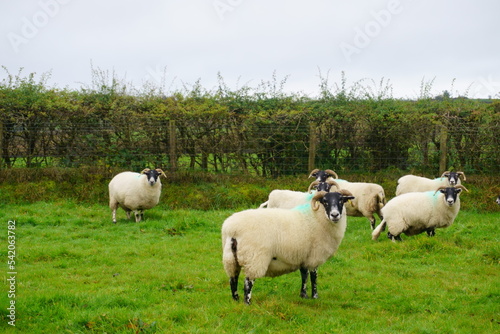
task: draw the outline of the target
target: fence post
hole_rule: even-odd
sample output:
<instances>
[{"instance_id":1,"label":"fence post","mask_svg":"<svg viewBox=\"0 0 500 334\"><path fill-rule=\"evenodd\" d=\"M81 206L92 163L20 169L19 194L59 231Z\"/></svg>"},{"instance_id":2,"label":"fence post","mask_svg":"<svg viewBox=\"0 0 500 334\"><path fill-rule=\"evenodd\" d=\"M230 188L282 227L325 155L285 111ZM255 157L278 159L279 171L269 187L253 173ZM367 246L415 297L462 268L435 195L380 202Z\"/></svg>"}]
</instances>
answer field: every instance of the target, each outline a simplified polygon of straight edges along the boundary
<instances>
[{"instance_id":1,"label":"fence post","mask_svg":"<svg viewBox=\"0 0 500 334\"><path fill-rule=\"evenodd\" d=\"M176 131L175 120L169 120L169 159L171 167L170 166L171 171L176 171L177 169L177 164L176 143Z\"/></svg>"},{"instance_id":2,"label":"fence post","mask_svg":"<svg viewBox=\"0 0 500 334\"><path fill-rule=\"evenodd\" d=\"M308 167L308 171L312 171L315 167L315 158L316 154L317 136L316 127L313 122L309 122L309 148Z\"/></svg>"},{"instance_id":3,"label":"fence post","mask_svg":"<svg viewBox=\"0 0 500 334\"><path fill-rule=\"evenodd\" d=\"M447 169L447 148L448 130L446 126L442 124L441 128L440 141L440 148L439 169L439 174L442 175Z\"/></svg>"}]
</instances>

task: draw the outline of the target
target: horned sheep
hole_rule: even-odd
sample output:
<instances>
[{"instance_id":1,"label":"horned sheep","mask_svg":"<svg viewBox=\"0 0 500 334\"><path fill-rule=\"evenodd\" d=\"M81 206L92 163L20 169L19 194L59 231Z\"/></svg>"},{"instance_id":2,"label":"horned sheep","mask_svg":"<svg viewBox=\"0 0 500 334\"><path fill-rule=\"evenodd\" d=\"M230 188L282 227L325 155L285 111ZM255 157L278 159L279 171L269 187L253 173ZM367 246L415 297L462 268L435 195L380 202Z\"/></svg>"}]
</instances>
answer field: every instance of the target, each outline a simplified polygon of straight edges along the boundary
<instances>
[{"instance_id":1,"label":"horned sheep","mask_svg":"<svg viewBox=\"0 0 500 334\"><path fill-rule=\"evenodd\" d=\"M387 224L388 230L388 238L394 241L401 241L400 235L403 233L410 236L425 232L430 236L435 236L435 228L445 228L451 225L459 212L460 206L460 200L459 195L462 190L469 191L462 185L458 185L454 187L440 187L435 191L407 193L393 198L382 208L383 220L372 233L372 239L376 241Z\"/></svg>"},{"instance_id":2,"label":"horned sheep","mask_svg":"<svg viewBox=\"0 0 500 334\"><path fill-rule=\"evenodd\" d=\"M338 185L339 189L345 189L351 192L356 199L345 204L347 215L355 217L366 217L370 222L370 224L372 231L375 227L376 220L374 214L377 214L381 220L383 217L381 210L385 204L386 200L384 188L376 183L354 182L350 182L345 180L339 179L337 174L333 171L328 169L324 170L315 169L311 173L309 177L314 177L318 181L334 180Z\"/></svg>"},{"instance_id":3,"label":"horned sheep","mask_svg":"<svg viewBox=\"0 0 500 334\"><path fill-rule=\"evenodd\" d=\"M264 276L273 277L300 270L302 282L300 296L307 299L306 284L309 273L311 278L312 292L312 298L318 298L317 287L317 268L328 260L337 250L344 236L346 228L346 216L343 209L344 202L354 197L348 191L342 190L338 192L317 192L309 203L293 209L272 208L247 210L235 213L225 220L222 227L223 266L230 280L230 286L233 299L238 301L239 297L237 290L238 278L242 268L245 272L244 291L244 302L250 305L252 288L256 279Z\"/></svg>"},{"instance_id":4,"label":"horned sheep","mask_svg":"<svg viewBox=\"0 0 500 334\"><path fill-rule=\"evenodd\" d=\"M457 185L461 184L460 178L461 176L465 182L466 178L464 172L455 172L445 171L439 178L433 179L412 175L406 175L398 179L398 184L396 190L396 196L406 193L411 192L420 192L431 191L436 189L442 186L448 187Z\"/></svg>"},{"instance_id":5,"label":"horned sheep","mask_svg":"<svg viewBox=\"0 0 500 334\"><path fill-rule=\"evenodd\" d=\"M160 169L153 170L146 168L140 173L132 172L128 171L117 174L109 183L109 205L112 212L112 217L113 223L116 223L116 212L119 206L126 211L127 217L130 220L130 212L134 211L136 222L140 222L143 218L144 210L152 208L158 204L160 198L162 185L159 177L162 175L165 177L164 172Z\"/></svg>"}]
</instances>

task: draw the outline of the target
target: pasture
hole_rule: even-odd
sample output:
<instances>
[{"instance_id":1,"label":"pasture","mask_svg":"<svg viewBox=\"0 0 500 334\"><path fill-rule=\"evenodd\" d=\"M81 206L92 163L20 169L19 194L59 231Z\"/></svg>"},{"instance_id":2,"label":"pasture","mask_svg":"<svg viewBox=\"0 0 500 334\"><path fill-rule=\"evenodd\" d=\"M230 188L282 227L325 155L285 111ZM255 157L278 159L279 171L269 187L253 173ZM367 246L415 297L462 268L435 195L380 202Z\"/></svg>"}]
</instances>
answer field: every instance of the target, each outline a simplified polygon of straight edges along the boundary
<instances>
[{"instance_id":1,"label":"pasture","mask_svg":"<svg viewBox=\"0 0 500 334\"><path fill-rule=\"evenodd\" d=\"M423 234L413 237L403 237L403 243L394 244L384 237L372 242L368 219L349 217L346 235L336 255L319 268L319 300L307 300L299 298L300 272L279 277L258 279L253 290L253 305L232 301L228 281L221 263L220 225L236 209L210 210L172 209L164 203L145 213L145 221L138 223L126 220L123 210L118 212L118 224L112 224L110 209L103 203L93 204L72 200L59 200L1 204L0 209L2 247L0 253L3 263L7 262L7 224L9 220L16 220L16 317L15 328L9 325L7 283L0 297L2 307L0 331L31 333L378 333L500 333L500 212L480 213L474 210L462 210L451 227L437 230L434 239ZM4 268L4 281L8 278Z\"/></svg>"}]
</instances>

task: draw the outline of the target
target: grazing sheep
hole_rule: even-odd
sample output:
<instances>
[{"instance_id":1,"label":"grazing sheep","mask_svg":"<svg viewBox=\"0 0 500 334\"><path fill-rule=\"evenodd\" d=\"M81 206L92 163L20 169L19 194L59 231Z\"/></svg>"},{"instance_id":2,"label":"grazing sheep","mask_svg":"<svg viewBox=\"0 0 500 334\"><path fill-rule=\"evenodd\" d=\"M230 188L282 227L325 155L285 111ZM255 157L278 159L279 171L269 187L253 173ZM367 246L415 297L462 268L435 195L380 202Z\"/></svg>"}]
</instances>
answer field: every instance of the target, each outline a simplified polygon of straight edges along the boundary
<instances>
[{"instance_id":1,"label":"grazing sheep","mask_svg":"<svg viewBox=\"0 0 500 334\"><path fill-rule=\"evenodd\" d=\"M398 179L398 184L396 190L396 196L406 193L411 192L422 192L435 190L439 187L443 186L447 187L461 184L460 177L462 175L464 182L466 179L464 172L452 172L446 171L439 178L433 179L412 175L406 175Z\"/></svg>"},{"instance_id":2,"label":"grazing sheep","mask_svg":"<svg viewBox=\"0 0 500 334\"><path fill-rule=\"evenodd\" d=\"M345 204L347 216L360 217L366 217L370 222L371 229L374 230L376 221L374 214L376 213L381 220L383 218L381 211L386 202L384 188L376 183L354 182L339 179L336 173L331 170L321 171L323 170L314 169L311 173L309 177L316 177L316 180L321 182L323 181L330 180L334 176L339 188L345 189L351 192L356 199Z\"/></svg>"},{"instance_id":3,"label":"grazing sheep","mask_svg":"<svg viewBox=\"0 0 500 334\"><path fill-rule=\"evenodd\" d=\"M303 192L287 190L282 190L278 189L271 191L268 197L268 200L260 205L259 208L281 208L290 209L303 204L310 202L313 196L311 192L314 187L318 191L324 191L329 192L332 186L338 184L335 182L330 180L326 182L313 181L310 185L307 192Z\"/></svg>"},{"instance_id":4,"label":"grazing sheep","mask_svg":"<svg viewBox=\"0 0 500 334\"><path fill-rule=\"evenodd\" d=\"M237 290L238 278L243 267L245 272L244 293L244 302L250 305L252 288L256 279L264 276L273 277L300 270L302 282L300 296L307 299L306 284L310 271L312 290L312 298L317 298L317 268L331 257L337 250L343 238L346 228L346 216L343 211L343 204L354 197L348 191L340 190L340 192L317 192L309 203L293 209L272 208L262 209L253 209L235 213L226 219L222 226L223 263L226 272L230 279L230 286L233 299L238 301L239 297Z\"/></svg>"},{"instance_id":5,"label":"grazing sheep","mask_svg":"<svg viewBox=\"0 0 500 334\"><path fill-rule=\"evenodd\" d=\"M388 226L388 238L394 241L401 241L400 235L403 233L410 236L425 232L430 236L435 236L435 228L445 228L451 225L459 212L460 206L460 200L459 195L462 190L469 191L462 185L458 185L454 187L440 187L435 191L407 193L393 198L382 208L383 220L372 233L372 239L375 240L379 237L381 232Z\"/></svg>"},{"instance_id":6,"label":"grazing sheep","mask_svg":"<svg viewBox=\"0 0 500 334\"><path fill-rule=\"evenodd\" d=\"M165 173L160 169L153 170L146 168L141 173L129 172L123 172L116 175L109 183L109 205L112 211L112 217L113 223L116 223L116 211L118 207L123 208L126 212L128 220L130 218L130 212L134 210L135 216L135 221L140 222L143 217L143 211L152 208L158 204L161 192L161 182L159 177Z\"/></svg>"}]
</instances>

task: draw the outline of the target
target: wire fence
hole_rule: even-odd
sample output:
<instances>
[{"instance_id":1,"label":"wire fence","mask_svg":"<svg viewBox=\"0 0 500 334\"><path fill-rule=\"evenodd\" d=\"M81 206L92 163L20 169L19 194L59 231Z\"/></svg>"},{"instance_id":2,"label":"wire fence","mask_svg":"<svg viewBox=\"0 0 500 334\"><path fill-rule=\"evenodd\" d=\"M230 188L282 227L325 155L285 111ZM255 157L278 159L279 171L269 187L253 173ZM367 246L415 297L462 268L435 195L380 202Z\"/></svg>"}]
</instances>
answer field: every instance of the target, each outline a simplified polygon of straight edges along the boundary
<instances>
[{"instance_id":1,"label":"wire fence","mask_svg":"<svg viewBox=\"0 0 500 334\"><path fill-rule=\"evenodd\" d=\"M228 118L216 123L202 117L195 122L191 119L159 119L144 117L127 117L111 121L93 119L67 123L49 121L30 126L3 125L2 167L60 167L105 166L138 170L147 166L163 168L169 170L201 170L222 173L245 173L272 177L302 173L313 168L331 168L344 171L375 171L393 168L436 173L440 170L452 168L473 172L497 172L500 159L498 135L500 131L498 126L483 128L460 125L447 128L440 126L407 128L405 124L392 124L389 129L356 122L341 124L334 119L325 119L320 122L289 120L280 123L255 120L251 122Z\"/></svg>"}]
</instances>

